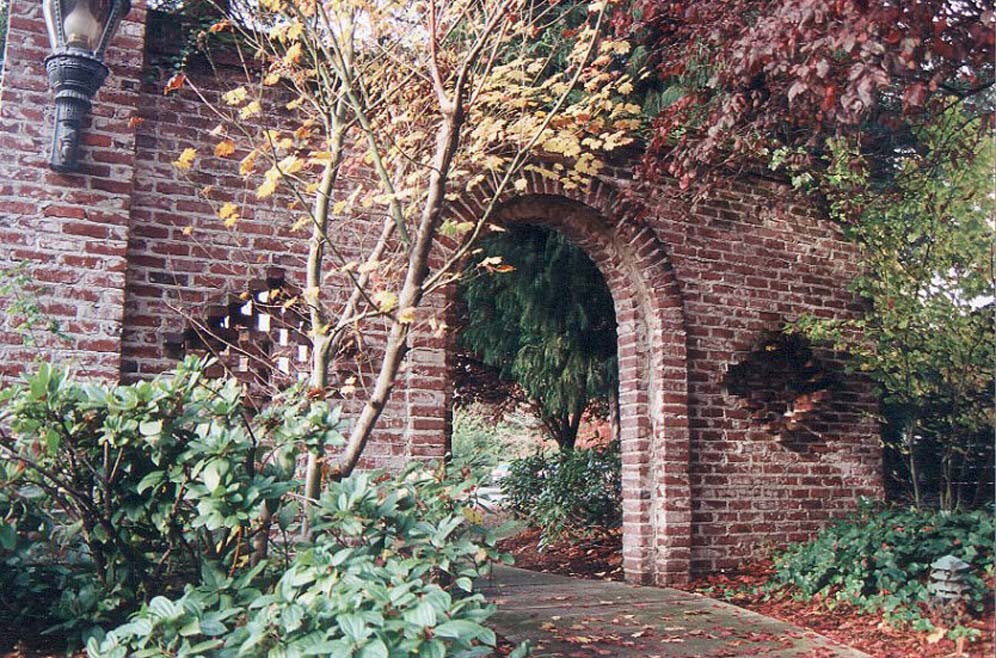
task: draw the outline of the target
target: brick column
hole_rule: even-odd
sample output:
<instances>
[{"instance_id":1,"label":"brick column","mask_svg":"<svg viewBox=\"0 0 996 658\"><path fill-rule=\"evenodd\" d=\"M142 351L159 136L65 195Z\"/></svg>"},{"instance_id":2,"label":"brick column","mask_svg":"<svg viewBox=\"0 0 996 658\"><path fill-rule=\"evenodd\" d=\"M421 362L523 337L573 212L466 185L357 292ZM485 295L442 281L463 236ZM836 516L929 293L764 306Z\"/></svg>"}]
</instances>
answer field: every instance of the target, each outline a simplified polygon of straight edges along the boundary
<instances>
[{"instance_id":1,"label":"brick column","mask_svg":"<svg viewBox=\"0 0 996 658\"><path fill-rule=\"evenodd\" d=\"M38 355L63 363L74 363L85 375L116 380L119 374L127 243L134 168L136 110L144 49L144 3L134 8L120 26L105 58L111 73L94 100L92 112L83 129L79 174L61 175L47 168L54 110L43 63L50 50L39 0L11 0L9 29L0 90L0 268L6 269L25 261L36 284L29 292L47 319L55 320L68 338L62 341L42 331L37 346L29 349L0 319L0 377L18 374Z\"/></svg>"}]
</instances>

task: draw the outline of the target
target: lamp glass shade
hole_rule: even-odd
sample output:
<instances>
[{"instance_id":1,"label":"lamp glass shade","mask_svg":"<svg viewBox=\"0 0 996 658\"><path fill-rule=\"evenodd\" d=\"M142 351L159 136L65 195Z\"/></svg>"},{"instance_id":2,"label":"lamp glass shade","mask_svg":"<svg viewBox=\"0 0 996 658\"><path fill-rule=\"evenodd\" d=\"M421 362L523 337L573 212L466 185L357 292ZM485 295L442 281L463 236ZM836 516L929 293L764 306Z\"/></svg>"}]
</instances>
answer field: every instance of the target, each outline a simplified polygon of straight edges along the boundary
<instances>
[{"instance_id":1,"label":"lamp glass shade","mask_svg":"<svg viewBox=\"0 0 996 658\"><path fill-rule=\"evenodd\" d=\"M76 48L93 53L97 52L111 17L114 0L44 0L43 7L49 35L53 50L63 46Z\"/></svg>"}]
</instances>

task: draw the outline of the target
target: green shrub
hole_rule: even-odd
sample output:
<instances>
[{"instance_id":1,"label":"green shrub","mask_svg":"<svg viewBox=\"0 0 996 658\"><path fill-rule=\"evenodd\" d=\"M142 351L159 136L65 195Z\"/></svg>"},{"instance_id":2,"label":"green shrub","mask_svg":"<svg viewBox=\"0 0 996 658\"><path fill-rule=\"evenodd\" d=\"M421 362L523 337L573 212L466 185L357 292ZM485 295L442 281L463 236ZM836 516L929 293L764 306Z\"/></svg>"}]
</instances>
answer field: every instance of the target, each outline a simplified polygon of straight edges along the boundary
<instances>
[{"instance_id":1,"label":"green shrub","mask_svg":"<svg viewBox=\"0 0 996 658\"><path fill-rule=\"evenodd\" d=\"M993 546L994 524L992 511L954 512L879 509L865 504L856 514L827 528L810 542L793 546L775 557L776 573L771 584L773 589L792 585L800 595L810 598L818 595L831 602L846 601L866 611L881 611L891 623L913 623L922 629L929 626L919 604L927 601L927 580L930 563L949 553L973 566L968 578L970 606L981 611L984 598L993 596L982 577L993 574Z\"/></svg>"},{"instance_id":2,"label":"green shrub","mask_svg":"<svg viewBox=\"0 0 996 658\"><path fill-rule=\"evenodd\" d=\"M10 429L0 434L0 585L6 624L26 634L39 630L87 636L95 626L120 623L143 602L163 592L175 592L207 570L236 573L247 566L256 535L268 536L269 525L259 519L264 502L284 525L295 517L282 507L285 493L298 484L293 480L296 446L332 443L340 439L338 409L294 395L251 419L242 405L242 387L237 381L216 382L203 377L204 362L190 359L169 376L125 386L108 387L81 383L64 371L45 364L23 384L0 392L2 423Z\"/></svg>"},{"instance_id":3,"label":"green shrub","mask_svg":"<svg viewBox=\"0 0 996 658\"><path fill-rule=\"evenodd\" d=\"M89 656L109 658L200 655L208 658L323 655L385 658L392 656L465 657L491 655L495 634L483 624L493 611L472 588L487 562L498 558L493 537L474 523L476 479L469 471L412 465L399 475L358 474L330 486L317 506L314 545L301 548L278 583L259 592L250 581L235 582L219 574L210 575L200 587L191 586L179 600L155 599L126 624L88 645Z\"/></svg>"},{"instance_id":4,"label":"green shrub","mask_svg":"<svg viewBox=\"0 0 996 658\"><path fill-rule=\"evenodd\" d=\"M582 450L562 451L549 455L538 452L511 462L508 475L500 482L509 507L518 515L541 530L541 547L567 535L586 535L604 533L621 525L621 463L619 443L613 442L603 449L594 448Z\"/></svg>"}]
</instances>

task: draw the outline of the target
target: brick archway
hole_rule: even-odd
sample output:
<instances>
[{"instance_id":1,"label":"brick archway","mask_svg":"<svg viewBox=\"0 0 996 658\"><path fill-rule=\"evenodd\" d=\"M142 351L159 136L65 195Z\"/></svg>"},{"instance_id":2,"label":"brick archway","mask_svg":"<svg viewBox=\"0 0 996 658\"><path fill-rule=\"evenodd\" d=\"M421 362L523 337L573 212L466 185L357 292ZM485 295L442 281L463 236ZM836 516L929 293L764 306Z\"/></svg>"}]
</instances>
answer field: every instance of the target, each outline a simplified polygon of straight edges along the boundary
<instances>
[{"instance_id":1,"label":"brick archway","mask_svg":"<svg viewBox=\"0 0 996 658\"><path fill-rule=\"evenodd\" d=\"M590 192L577 199L542 188L543 181L535 181L521 194L504 199L494 213L495 223L529 223L556 229L588 255L604 276L613 297L617 323L620 394L620 417L623 471L623 566L627 581L662 584L683 584L689 579L691 540L691 498L689 484L689 446L686 338L680 289L664 249L651 230L633 218L613 216L611 195ZM454 213L468 220L476 215L475 209L463 204L454 209Z\"/></svg>"}]
</instances>

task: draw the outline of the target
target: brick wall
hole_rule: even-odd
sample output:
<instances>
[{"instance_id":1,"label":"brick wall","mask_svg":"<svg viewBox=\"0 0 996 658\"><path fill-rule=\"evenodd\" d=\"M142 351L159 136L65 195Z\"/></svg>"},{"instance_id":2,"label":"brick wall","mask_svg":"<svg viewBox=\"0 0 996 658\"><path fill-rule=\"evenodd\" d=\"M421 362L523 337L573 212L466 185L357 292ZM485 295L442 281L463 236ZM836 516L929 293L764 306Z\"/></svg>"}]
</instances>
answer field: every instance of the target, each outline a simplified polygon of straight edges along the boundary
<instances>
[{"instance_id":1,"label":"brick wall","mask_svg":"<svg viewBox=\"0 0 996 658\"><path fill-rule=\"evenodd\" d=\"M291 229L299 214L286 209L291 198L285 195L242 205L240 222L229 230L215 212L223 202L243 199L245 184L237 172L242 150L227 158L214 157L211 150L220 137L210 134L219 120L197 95L216 101L220 94L237 85L241 69L189 69L186 87L167 95L163 93L168 73L150 70L140 91L141 123L137 128L135 182L131 216L131 238L128 244L122 368L125 379L147 377L174 366L177 355L167 348L168 338L203 317L203 308L224 304L254 282L266 281L268 271L281 270L290 286L303 290L309 228ZM445 384L447 356L438 339L432 339L424 320L415 324L412 350L376 432L375 439L365 452L363 467L398 465L405 456L438 457L444 454L448 424L449 391ZM387 325L375 319L362 324L362 351L341 363L331 382L334 386L353 375L358 390L372 385ZM380 230L380 217L334 217L328 231L343 259L362 262ZM353 166L344 171L338 189L350 191L373 174ZM180 173L172 163L185 148L198 148L199 155L189 172ZM346 278L333 278L326 300L344 300L349 290ZM341 401L348 413L359 411L358 400L348 397ZM429 299L419 318L428 318L435 301ZM291 368L305 369L308 362L293 362ZM208 186L215 188L206 197L199 191ZM327 253L326 262L334 265L337 259Z\"/></svg>"},{"instance_id":2,"label":"brick wall","mask_svg":"<svg viewBox=\"0 0 996 658\"><path fill-rule=\"evenodd\" d=\"M532 176L524 193L506 198L499 219L540 224L559 230L588 253L604 275L615 300L619 349L624 516L624 569L629 579L676 584L691 575L730 567L776 545L807 538L829 520L854 509L860 496L881 497L881 460L875 420L876 400L867 381L845 374L841 357L782 337L784 324L804 314L846 318L861 310L846 288L857 269L857 255L838 229L809 204L796 200L786 186L754 178L714 190L709 198L692 206L665 185L645 193L642 211L631 212L613 189L626 185L624 169L585 192L567 192L549 181ZM455 214L469 218L479 211L479 198L456 203Z\"/></svg>"},{"instance_id":3,"label":"brick wall","mask_svg":"<svg viewBox=\"0 0 996 658\"><path fill-rule=\"evenodd\" d=\"M674 584L696 573L729 567L771 545L808 536L829 519L853 508L859 495L880 495L880 456L873 421L874 401L867 383L843 374L840 357L780 338L781 325L804 313L843 317L859 311L845 286L856 270L855 255L834 226L778 184L749 178L719 190L693 208L664 186L647 194L646 208L637 214L617 198L629 172L623 168L582 192L564 190L537 176L529 176L526 190L505 197L497 221L540 223L559 230L586 251L602 272L613 295L618 325L624 502L624 566L629 579ZM305 245L279 198L246 207L235 230L224 228L215 207L244 188L231 163L210 157L214 119L189 90L163 96L164 72L143 62L143 12L138 8L127 18L109 56L112 75L96 100L83 151L84 173L62 177L46 169L51 104L42 63L48 48L38 4L28 0L13 0L10 36L0 99L0 227L4 263L26 260L46 292L37 296L45 313L61 321L71 341L27 351L10 332L0 335L0 373L15 374L35 355L55 349L56 359L74 358L89 374L111 380L148 377L174 366L178 353L169 340L194 320L280 270L290 286L302 286ZM433 295L418 312L410 353L364 465L395 465L407 457L438 456L446 450L450 423L450 336L434 334L429 318L446 318L448 298ZM375 217L337 217L332 228L347 258L357 257L379 227ZM218 78L207 70L190 72L191 82L210 97L227 88L231 70ZM484 190L451 204L452 215L472 219L480 210ZM185 147L200 147L201 156L187 177L170 164ZM364 356L375 357L385 327L372 325L364 332ZM372 376L369 358L342 364L343 374L358 374L360 386ZM207 200L196 193L209 184L215 188ZM352 169L358 181L368 174Z\"/></svg>"},{"instance_id":4,"label":"brick wall","mask_svg":"<svg viewBox=\"0 0 996 658\"><path fill-rule=\"evenodd\" d=\"M145 5L136 6L123 22L106 58L112 73L96 97L90 118L85 122L80 174L61 175L47 169L53 109L43 63L50 50L40 3L30 0L10 0L10 19L0 93L0 245L0 269L24 260L38 286L28 291L48 318L56 320L69 337L69 341L56 340L42 330L38 342L55 359L73 363L84 372L101 377L116 378L119 371L129 213L134 172L134 113L143 62ZM0 335L0 376L15 375L41 353L38 348L23 348L19 336L6 331Z\"/></svg>"},{"instance_id":5,"label":"brick wall","mask_svg":"<svg viewBox=\"0 0 996 658\"><path fill-rule=\"evenodd\" d=\"M786 323L804 314L844 318L860 310L845 286L857 271L856 254L837 229L810 206L796 202L784 186L753 179L717 193L694 209L666 197L657 205L664 211L649 221L666 245L681 282L688 339L689 422L691 435L690 472L693 502L693 572L733 567L743 558L769 545L806 538L833 517L853 508L858 496L881 496L881 459L873 416L877 409L868 381L844 376L839 357L818 350L812 357L829 379L827 389L808 411L804 400L791 427L774 428L749 407L749 399L731 392L730 369L746 362L748 371L762 370L771 344L762 344ZM778 413L791 412L791 390L787 399L769 401ZM751 392L761 387L762 381L747 382Z\"/></svg>"}]
</instances>

